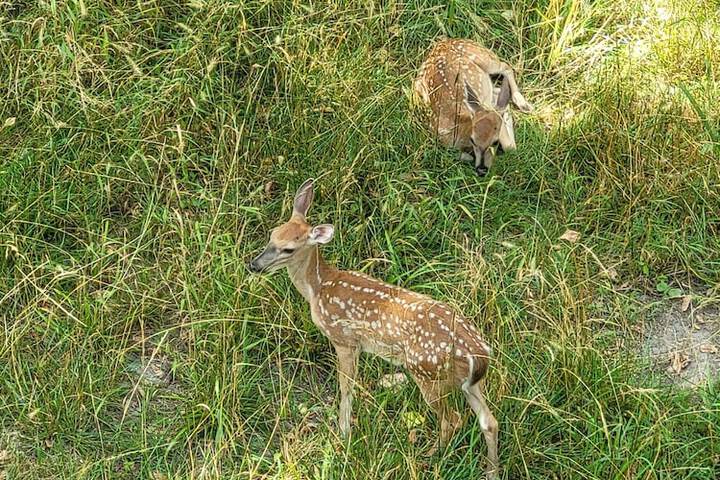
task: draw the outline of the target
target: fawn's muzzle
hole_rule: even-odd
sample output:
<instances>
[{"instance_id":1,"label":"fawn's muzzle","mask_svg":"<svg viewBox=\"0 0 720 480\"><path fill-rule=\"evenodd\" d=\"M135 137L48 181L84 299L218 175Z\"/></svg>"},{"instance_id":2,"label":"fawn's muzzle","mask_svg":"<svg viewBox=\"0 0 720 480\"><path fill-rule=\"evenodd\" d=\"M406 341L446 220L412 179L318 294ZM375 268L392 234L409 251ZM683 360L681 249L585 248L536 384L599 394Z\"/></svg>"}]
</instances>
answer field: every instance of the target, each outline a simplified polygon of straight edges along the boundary
<instances>
[{"instance_id":1,"label":"fawn's muzzle","mask_svg":"<svg viewBox=\"0 0 720 480\"><path fill-rule=\"evenodd\" d=\"M262 267L258 265L259 264L255 261L258 259L254 259L248 263L248 268L251 272L255 273L259 273L262 269Z\"/></svg>"},{"instance_id":2,"label":"fawn's muzzle","mask_svg":"<svg viewBox=\"0 0 720 480\"><path fill-rule=\"evenodd\" d=\"M270 245L269 244L259 255L249 262L248 267L251 272L258 273L275 270L272 267L278 263L278 249Z\"/></svg>"}]
</instances>

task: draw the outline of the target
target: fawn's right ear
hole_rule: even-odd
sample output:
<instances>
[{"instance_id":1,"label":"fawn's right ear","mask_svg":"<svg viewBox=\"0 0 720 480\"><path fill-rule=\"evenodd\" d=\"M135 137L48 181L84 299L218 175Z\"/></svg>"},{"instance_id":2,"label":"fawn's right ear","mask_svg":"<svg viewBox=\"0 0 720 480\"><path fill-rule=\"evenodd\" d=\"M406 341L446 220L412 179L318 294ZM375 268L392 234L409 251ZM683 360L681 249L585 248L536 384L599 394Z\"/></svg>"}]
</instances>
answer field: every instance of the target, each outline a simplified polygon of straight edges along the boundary
<instances>
[{"instance_id":1,"label":"fawn's right ear","mask_svg":"<svg viewBox=\"0 0 720 480\"><path fill-rule=\"evenodd\" d=\"M467 82L466 80L464 83L464 101L466 106L470 111L473 115L479 112L482 108L482 106L477 96L477 95Z\"/></svg>"},{"instance_id":2,"label":"fawn's right ear","mask_svg":"<svg viewBox=\"0 0 720 480\"><path fill-rule=\"evenodd\" d=\"M496 108L501 111L506 109L508 105L510 98L510 89L508 77L504 76L497 96L496 103Z\"/></svg>"},{"instance_id":3,"label":"fawn's right ear","mask_svg":"<svg viewBox=\"0 0 720 480\"><path fill-rule=\"evenodd\" d=\"M305 181L298 189L294 199L293 208L293 215L297 215L304 219L312 202L314 194L313 186L314 180L311 178Z\"/></svg>"},{"instance_id":4,"label":"fawn's right ear","mask_svg":"<svg viewBox=\"0 0 720 480\"><path fill-rule=\"evenodd\" d=\"M333 238L334 234L334 226L330 224L323 224L314 227L311 231L308 239L308 243L312 245L319 244L325 244L329 242Z\"/></svg>"}]
</instances>

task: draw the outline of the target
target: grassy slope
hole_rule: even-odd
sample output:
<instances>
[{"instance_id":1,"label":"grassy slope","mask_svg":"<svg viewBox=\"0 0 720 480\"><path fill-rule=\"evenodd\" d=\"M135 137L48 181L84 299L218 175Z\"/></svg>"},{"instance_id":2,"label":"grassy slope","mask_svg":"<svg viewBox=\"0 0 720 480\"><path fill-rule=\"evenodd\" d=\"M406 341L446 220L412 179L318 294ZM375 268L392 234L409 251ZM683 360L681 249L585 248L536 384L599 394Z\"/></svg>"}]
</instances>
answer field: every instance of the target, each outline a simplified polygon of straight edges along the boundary
<instances>
[{"instance_id":1,"label":"grassy slope","mask_svg":"<svg viewBox=\"0 0 720 480\"><path fill-rule=\"evenodd\" d=\"M700 282L715 288L720 280L720 193L718 104L719 29L714 2L513 2L512 19L504 18L510 3L457 1L449 7L428 2L300 6L290 2L111 2L12 2L0 7L0 151L0 466L9 478L168 478L308 478L465 478L481 474L484 445L476 425L467 425L444 456L429 460L422 455L435 433L435 423L412 384L394 393L376 384L392 368L375 359L363 360L356 409L358 424L349 447L337 439L333 355L284 275L261 279L248 276L243 263L262 246L269 228L287 215L291 192L308 176L320 178L312 220L335 223L339 235L324 251L330 260L442 298L460 307L485 330L499 357L490 374L489 394L501 424L501 458L508 478L711 478L720 461L720 401L716 385L691 394L658 387L634 359L637 332L652 310L637 299L664 275L680 289ZM428 43L441 34L477 38L519 67L522 86L539 113L516 118L519 150L502 158L483 180L429 138L409 108L408 87ZM173 371L170 385L139 385L131 365L152 355L167 360ZM556 240L567 227L583 233L576 245ZM716 303L717 289L700 288L695 302ZM420 424L416 444L406 441L414 417Z\"/></svg>"}]
</instances>

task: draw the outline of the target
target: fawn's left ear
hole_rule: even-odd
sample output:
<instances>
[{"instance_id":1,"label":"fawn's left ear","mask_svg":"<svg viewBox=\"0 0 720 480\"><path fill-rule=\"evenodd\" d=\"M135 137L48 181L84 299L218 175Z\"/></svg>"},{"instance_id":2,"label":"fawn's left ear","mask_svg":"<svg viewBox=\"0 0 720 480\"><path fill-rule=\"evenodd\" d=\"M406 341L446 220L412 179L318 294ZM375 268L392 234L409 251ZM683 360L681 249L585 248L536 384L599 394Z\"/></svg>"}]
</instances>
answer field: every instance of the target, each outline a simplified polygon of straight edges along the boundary
<instances>
[{"instance_id":1,"label":"fawn's left ear","mask_svg":"<svg viewBox=\"0 0 720 480\"><path fill-rule=\"evenodd\" d=\"M308 239L308 243L312 245L317 244L325 244L331 241L334 235L334 226L329 224L323 224L314 227L311 231Z\"/></svg>"},{"instance_id":2,"label":"fawn's left ear","mask_svg":"<svg viewBox=\"0 0 720 480\"><path fill-rule=\"evenodd\" d=\"M293 214L299 216L304 219L311 205L314 195L314 181L311 177L303 183L298 189L293 202Z\"/></svg>"}]
</instances>

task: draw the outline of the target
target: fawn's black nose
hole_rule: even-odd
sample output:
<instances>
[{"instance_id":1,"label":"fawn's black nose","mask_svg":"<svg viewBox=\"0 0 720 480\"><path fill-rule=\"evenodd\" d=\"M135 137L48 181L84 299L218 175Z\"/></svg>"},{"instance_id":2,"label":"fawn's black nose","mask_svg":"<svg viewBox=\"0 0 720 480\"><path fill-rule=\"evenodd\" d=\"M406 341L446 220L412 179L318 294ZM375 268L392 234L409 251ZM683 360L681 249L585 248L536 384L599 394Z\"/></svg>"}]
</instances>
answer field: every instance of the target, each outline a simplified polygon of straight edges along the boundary
<instances>
[{"instance_id":1,"label":"fawn's black nose","mask_svg":"<svg viewBox=\"0 0 720 480\"><path fill-rule=\"evenodd\" d=\"M256 273L260 272L261 270L260 266L257 264L256 260L249 261L248 268L251 272Z\"/></svg>"}]
</instances>

